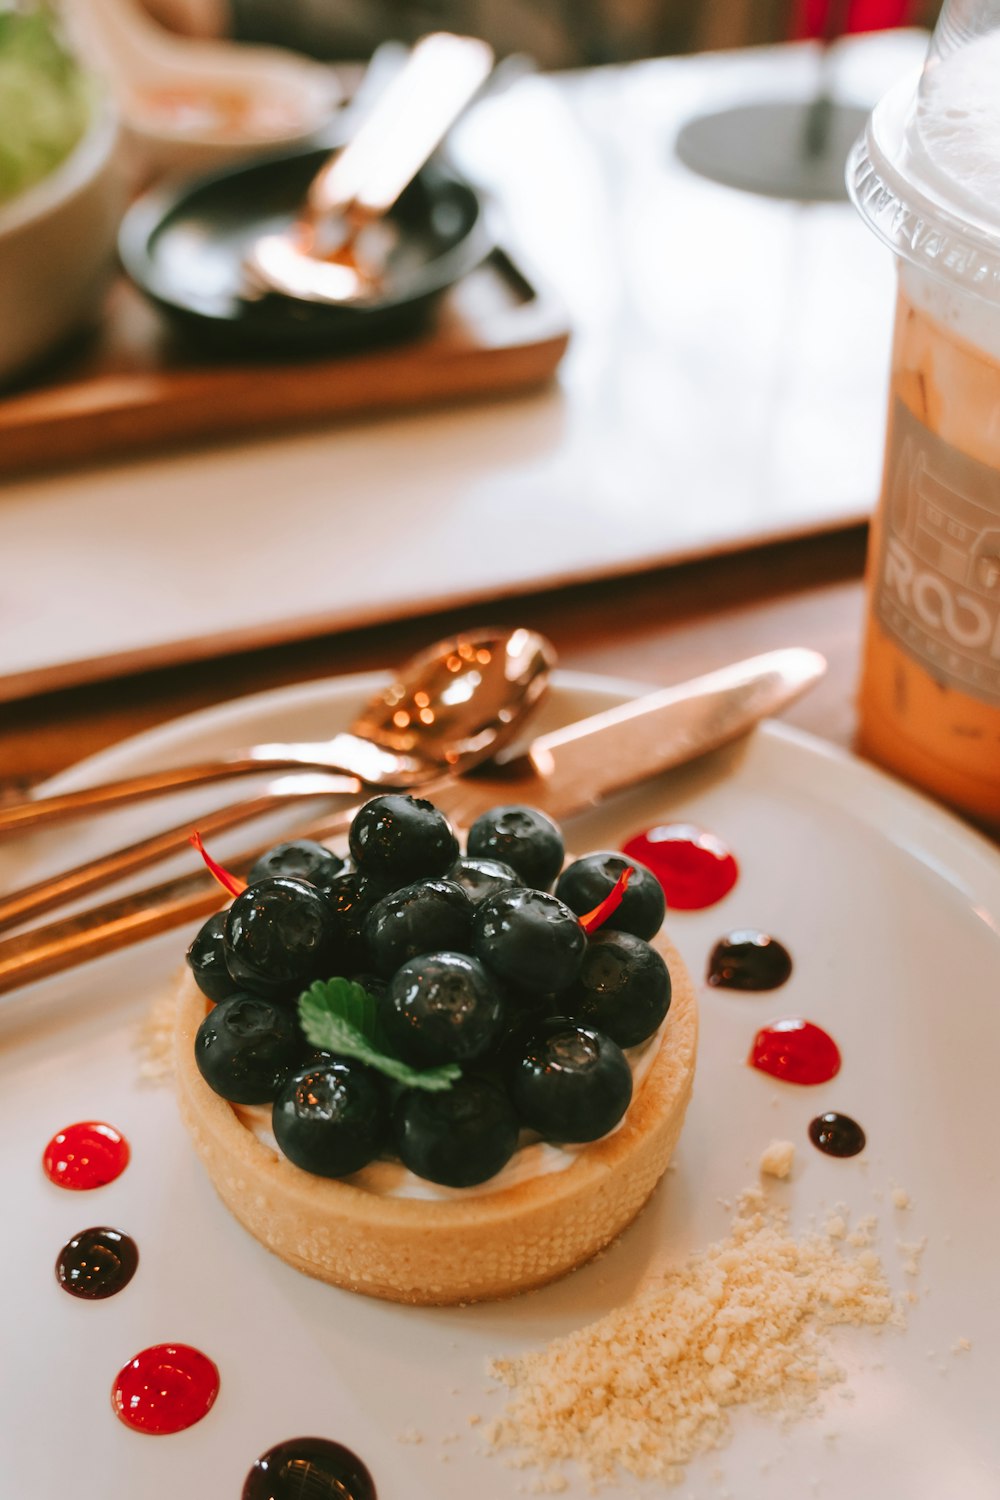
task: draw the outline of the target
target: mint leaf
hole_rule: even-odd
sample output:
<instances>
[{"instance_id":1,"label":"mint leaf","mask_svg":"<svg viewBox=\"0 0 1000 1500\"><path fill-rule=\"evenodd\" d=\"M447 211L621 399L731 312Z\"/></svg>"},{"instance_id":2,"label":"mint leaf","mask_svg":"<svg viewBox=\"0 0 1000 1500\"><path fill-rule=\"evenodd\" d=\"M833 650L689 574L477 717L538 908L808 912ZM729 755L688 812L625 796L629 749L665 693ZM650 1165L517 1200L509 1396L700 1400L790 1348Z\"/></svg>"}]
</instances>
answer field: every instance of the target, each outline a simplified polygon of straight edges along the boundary
<instances>
[{"instance_id":1,"label":"mint leaf","mask_svg":"<svg viewBox=\"0 0 1000 1500\"><path fill-rule=\"evenodd\" d=\"M300 996L298 1004L300 1022L306 1038L317 1048L361 1061L402 1085L432 1091L442 1091L450 1088L462 1071L456 1063L430 1069L415 1069L389 1054L377 1020L377 1000L359 984L342 977L336 977L326 981L317 981Z\"/></svg>"}]
</instances>

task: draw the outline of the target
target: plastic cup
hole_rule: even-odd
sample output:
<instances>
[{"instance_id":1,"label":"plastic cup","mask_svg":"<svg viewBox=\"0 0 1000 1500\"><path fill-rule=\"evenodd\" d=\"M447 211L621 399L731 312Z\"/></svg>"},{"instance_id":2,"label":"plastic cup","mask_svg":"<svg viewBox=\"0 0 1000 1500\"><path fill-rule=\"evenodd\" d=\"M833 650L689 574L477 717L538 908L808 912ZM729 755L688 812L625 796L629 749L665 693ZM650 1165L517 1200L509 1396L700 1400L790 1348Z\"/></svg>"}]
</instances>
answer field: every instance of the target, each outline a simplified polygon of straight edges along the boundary
<instances>
[{"instance_id":1,"label":"plastic cup","mask_svg":"<svg viewBox=\"0 0 1000 1500\"><path fill-rule=\"evenodd\" d=\"M899 278L883 486L869 545L867 622L859 703L860 750L989 826L1000 829L1000 0L947 0L919 78L905 79L877 105L848 163L848 188L861 215L898 257Z\"/></svg>"}]
</instances>

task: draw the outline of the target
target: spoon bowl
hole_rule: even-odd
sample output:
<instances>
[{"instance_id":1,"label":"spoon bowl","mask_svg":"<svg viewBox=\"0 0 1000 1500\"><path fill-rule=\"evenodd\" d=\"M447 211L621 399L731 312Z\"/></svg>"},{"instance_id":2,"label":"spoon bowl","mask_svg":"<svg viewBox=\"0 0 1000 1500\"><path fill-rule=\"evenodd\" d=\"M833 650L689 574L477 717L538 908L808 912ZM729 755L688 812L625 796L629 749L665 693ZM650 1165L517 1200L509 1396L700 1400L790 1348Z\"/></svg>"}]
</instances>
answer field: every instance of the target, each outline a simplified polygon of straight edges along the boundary
<instances>
[{"instance_id":1,"label":"spoon bowl","mask_svg":"<svg viewBox=\"0 0 1000 1500\"><path fill-rule=\"evenodd\" d=\"M331 156L312 181L296 222L283 231L263 236L249 248L245 261L249 295L272 293L307 301L333 304L377 299L381 280L378 257L359 253L367 233L378 226L488 78L495 58L490 46L479 39L440 31L420 38L347 143Z\"/></svg>"},{"instance_id":2,"label":"spoon bowl","mask_svg":"<svg viewBox=\"0 0 1000 1500\"><path fill-rule=\"evenodd\" d=\"M468 770L508 745L545 692L556 655L551 644L536 632L521 628L508 631L482 629L443 640L417 654L401 667L390 684L366 705L348 730L325 742L257 744L210 761L169 768L60 795L12 804L0 809L0 834L27 830L131 803L144 798L243 775L300 769L334 772L356 779L357 789L413 789Z\"/></svg>"},{"instance_id":3,"label":"spoon bowl","mask_svg":"<svg viewBox=\"0 0 1000 1500\"><path fill-rule=\"evenodd\" d=\"M469 769L505 747L544 693L555 661L554 647L539 633L523 628L507 632L488 630L470 632L431 647L411 659L392 682L369 703L352 724L351 734L411 763L420 780Z\"/></svg>"}]
</instances>

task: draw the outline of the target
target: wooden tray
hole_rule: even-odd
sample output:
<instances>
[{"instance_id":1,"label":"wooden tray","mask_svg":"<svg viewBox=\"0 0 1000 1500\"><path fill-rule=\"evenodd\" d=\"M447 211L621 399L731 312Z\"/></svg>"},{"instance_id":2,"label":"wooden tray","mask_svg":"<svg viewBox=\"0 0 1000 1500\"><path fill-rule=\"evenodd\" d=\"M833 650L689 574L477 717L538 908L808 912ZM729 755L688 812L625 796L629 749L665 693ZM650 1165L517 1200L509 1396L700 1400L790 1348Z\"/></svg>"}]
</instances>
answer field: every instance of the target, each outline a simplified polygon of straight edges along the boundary
<instances>
[{"instance_id":1,"label":"wooden tray","mask_svg":"<svg viewBox=\"0 0 1000 1500\"><path fill-rule=\"evenodd\" d=\"M124 278L112 289L100 328L83 346L38 373L32 382L0 399L0 474L23 473L154 448L177 439L195 440L240 432L284 429L336 416L392 410L529 388L550 379L567 347L569 332L565 310L551 291L540 289L503 250L496 250L485 264L444 295L431 328L416 341L338 358L243 361L210 359L179 338Z\"/></svg>"}]
</instances>

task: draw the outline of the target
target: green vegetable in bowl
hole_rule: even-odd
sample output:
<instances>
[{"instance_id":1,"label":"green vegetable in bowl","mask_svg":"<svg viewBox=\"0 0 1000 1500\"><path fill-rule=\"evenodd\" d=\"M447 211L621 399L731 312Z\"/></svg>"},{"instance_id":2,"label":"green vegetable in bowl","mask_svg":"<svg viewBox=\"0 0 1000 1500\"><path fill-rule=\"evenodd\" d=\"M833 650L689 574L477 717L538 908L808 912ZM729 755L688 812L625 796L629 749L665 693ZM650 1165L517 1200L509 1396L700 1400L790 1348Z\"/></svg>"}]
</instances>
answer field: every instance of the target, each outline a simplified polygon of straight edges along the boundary
<instances>
[{"instance_id":1,"label":"green vegetable in bowl","mask_svg":"<svg viewBox=\"0 0 1000 1500\"><path fill-rule=\"evenodd\" d=\"M46 176L70 154L85 132L90 117L91 95L87 79L60 38L56 18L46 6L26 10L5 0L0 0L0 205Z\"/></svg>"}]
</instances>

